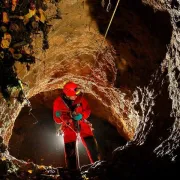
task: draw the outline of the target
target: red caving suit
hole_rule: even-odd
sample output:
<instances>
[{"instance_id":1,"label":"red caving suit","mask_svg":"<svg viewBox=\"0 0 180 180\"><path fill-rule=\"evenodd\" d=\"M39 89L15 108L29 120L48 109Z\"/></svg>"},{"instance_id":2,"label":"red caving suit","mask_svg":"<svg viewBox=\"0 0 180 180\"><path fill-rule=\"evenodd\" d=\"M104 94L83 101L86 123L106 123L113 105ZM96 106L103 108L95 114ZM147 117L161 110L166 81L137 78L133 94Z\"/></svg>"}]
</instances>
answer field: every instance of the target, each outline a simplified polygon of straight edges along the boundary
<instances>
[{"instance_id":1,"label":"red caving suit","mask_svg":"<svg viewBox=\"0 0 180 180\"><path fill-rule=\"evenodd\" d=\"M64 139L65 143L73 142L76 141L76 135L74 131L71 129L74 129L74 124L71 117L69 112L71 112L70 108L68 106L65 102L61 97L59 97L55 99L53 106L53 115L54 121L58 124L62 123L62 129L64 133ZM76 99L72 104L72 106L77 106L75 110L77 114L78 113L81 113L83 117L81 118L83 119L79 120L79 124L81 128L80 133L81 137L83 137L94 136L90 127L84 120L88 118L90 115L91 111L87 101L86 100L82 95L81 95L76 98ZM60 111L61 112L61 116L60 117L56 117L56 111ZM68 123L71 128L70 128L65 124Z\"/></svg>"}]
</instances>

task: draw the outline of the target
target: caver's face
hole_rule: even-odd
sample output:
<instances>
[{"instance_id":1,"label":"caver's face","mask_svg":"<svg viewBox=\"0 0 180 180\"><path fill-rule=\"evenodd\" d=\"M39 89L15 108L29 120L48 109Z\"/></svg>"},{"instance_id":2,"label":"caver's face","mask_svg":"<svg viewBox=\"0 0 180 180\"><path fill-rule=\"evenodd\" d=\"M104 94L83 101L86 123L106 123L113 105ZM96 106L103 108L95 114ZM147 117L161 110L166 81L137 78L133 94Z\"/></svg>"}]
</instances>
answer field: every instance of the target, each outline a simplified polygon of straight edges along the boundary
<instances>
[{"instance_id":1,"label":"caver's face","mask_svg":"<svg viewBox=\"0 0 180 180\"><path fill-rule=\"evenodd\" d=\"M71 100L75 100L77 97L78 96L66 96Z\"/></svg>"}]
</instances>

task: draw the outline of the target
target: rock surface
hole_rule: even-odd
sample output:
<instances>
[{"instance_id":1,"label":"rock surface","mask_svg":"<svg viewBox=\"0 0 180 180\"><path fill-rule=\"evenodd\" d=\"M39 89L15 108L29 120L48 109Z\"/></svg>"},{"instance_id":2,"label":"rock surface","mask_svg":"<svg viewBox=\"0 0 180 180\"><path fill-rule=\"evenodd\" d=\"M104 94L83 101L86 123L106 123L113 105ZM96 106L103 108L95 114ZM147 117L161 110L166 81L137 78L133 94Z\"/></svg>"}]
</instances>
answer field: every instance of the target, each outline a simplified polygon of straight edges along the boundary
<instances>
[{"instance_id":1,"label":"rock surface","mask_svg":"<svg viewBox=\"0 0 180 180\"><path fill-rule=\"evenodd\" d=\"M157 163L157 168L163 165L156 158L166 158L169 163L172 160L179 162L179 155L178 157L180 138L180 70L180 38L179 34L180 22L180 4L179 0L143 0L144 5L138 0L122 0L113 23L110 30L106 41L102 44L104 33L115 5L116 1L112 1L112 8L108 14L101 6L101 1L90 0L84 1L85 0L76 1L68 0L59 2L62 13L62 20L53 20L53 28L49 36L50 44L50 49L45 53L41 52L38 36L34 41L37 50L36 55L39 60L36 64L32 66L30 71L26 72L25 68L18 64L17 65L20 78L30 86L26 88L27 97L29 98L41 92L44 92L44 99L51 99L56 94L45 93L62 87L64 81L72 80L78 83L83 87L91 105L95 102L99 109L93 108L93 113L99 116L106 116L109 122L116 126L120 134L130 141L127 145L119 148L114 153L115 157L111 164L100 162L89 168L89 173L94 174L99 173L104 174L105 169L110 178L114 174L118 176L119 170L124 166L125 171L122 176L126 178L133 177L148 177L145 173ZM9 140L11 136L14 123L22 107L20 104L13 99L10 108L2 98L0 104L0 134L3 138L4 144L8 145ZM0 155L16 163L27 165L26 162L20 162L12 157L7 152ZM146 162L151 162L144 173L138 171L138 168L146 165ZM171 163L166 165L159 172L151 171L155 173L163 174ZM173 168L173 175L177 172L173 164L167 173L169 175ZM137 160L142 160L139 167ZM107 1L105 1L105 7L107 7ZM53 6L49 10L54 11ZM112 167L109 171L106 167ZM134 155L129 157L130 153Z\"/></svg>"}]
</instances>

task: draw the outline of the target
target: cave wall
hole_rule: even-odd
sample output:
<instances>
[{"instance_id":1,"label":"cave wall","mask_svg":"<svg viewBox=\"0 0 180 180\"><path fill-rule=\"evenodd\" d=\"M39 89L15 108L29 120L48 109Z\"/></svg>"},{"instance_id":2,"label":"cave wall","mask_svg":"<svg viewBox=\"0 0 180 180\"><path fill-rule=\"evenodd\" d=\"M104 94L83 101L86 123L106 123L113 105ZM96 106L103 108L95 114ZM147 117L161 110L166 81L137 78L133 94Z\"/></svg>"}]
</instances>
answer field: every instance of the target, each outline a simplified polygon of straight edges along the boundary
<instances>
[{"instance_id":1,"label":"cave wall","mask_svg":"<svg viewBox=\"0 0 180 180\"><path fill-rule=\"evenodd\" d=\"M152 74L159 66L165 57L166 53L166 45L170 43L172 32L172 27L170 21L170 16L168 12L162 11L155 12L150 6L146 6L142 4L141 0L134 1L128 0L121 0L115 16L112 23L106 39L111 43L115 50L116 54L116 60L115 60L117 71L117 76L115 86L123 90L128 93L127 89L132 93L138 86L143 87L148 85ZM105 34L109 21L106 19L110 19L114 9L110 9L108 14L106 8L103 9L100 1L90 0L86 2L90 5L90 13L93 18L97 23L99 30L101 34ZM111 1L112 5L115 6L117 1ZM106 1L107 6L108 1Z\"/></svg>"},{"instance_id":2,"label":"cave wall","mask_svg":"<svg viewBox=\"0 0 180 180\"><path fill-rule=\"evenodd\" d=\"M132 119L128 118L128 113L133 116L131 112L134 111L129 100L124 100L125 94L120 93L123 91L128 93L131 88L132 82L141 81L142 76L131 75L131 70L135 70L136 74L141 69L136 69L141 63L132 58L132 52L139 51L135 49L136 43L128 45L130 47L126 48L125 44L119 45L113 42L113 37L114 32L110 31L108 39L111 43L101 46L103 36L97 32L101 29L99 23L92 15L92 8L96 7L96 3L92 1L89 5L89 1L85 2L64 2L64 1L59 4L62 14L63 20L53 20L53 27L49 37L51 48L44 53L40 50L41 45L40 38L36 37L34 41L35 51L36 57L39 59L36 64L31 66L31 69L28 73L21 64L16 64L19 76L23 82L27 83L29 87L25 87L26 92L28 99L40 92L53 90L62 87L62 82L72 78L80 84L90 96L102 105L102 107L109 109L106 115L111 123L117 126L120 133L128 139L132 139L138 122L136 116ZM130 21L131 15L126 15L120 15L121 23L125 23ZM153 42L158 46L158 42L139 39L142 37L136 37L138 40L143 42L152 46ZM54 9L53 5L49 4L48 16L54 14ZM136 22L138 23L138 17L134 16L134 21L131 26L127 27L129 30L133 28ZM113 88L114 82L117 87L121 87L121 91ZM103 12L103 15L108 16L105 18L110 18L110 14ZM142 29L148 32L141 22L138 26L142 25ZM118 77L118 68L123 71ZM151 35L144 33L142 34L146 37L151 37ZM122 52L120 57L116 58L119 51ZM118 24L118 19L115 17L115 24ZM12 131L13 124L12 124L8 131ZM122 14L126 11L121 7ZM136 61L136 67L134 66L133 61ZM12 104L13 109L18 108ZM112 30L117 28L112 25ZM131 39L126 44L132 43ZM149 55L153 54L150 49ZM6 144L8 143L8 137L4 138L7 139ZM149 51L146 48L144 53ZM150 65L145 63L147 68ZM156 62L160 59L156 57ZM128 70L128 74L123 72ZM147 70L140 72L142 74ZM13 118L12 123L14 122L15 118ZM158 54L158 52L154 52L154 54ZM153 56L149 59L153 60ZM118 100L118 96L122 97ZM106 110L102 110L102 114ZM123 116L123 111L126 112ZM2 134L3 138L6 135ZM120 23L119 26L123 26ZM12 133L9 132L8 135Z\"/></svg>"},{"instance_id":3,"label":"cave wall","mask_svg":"<svg viewBox=\"0 0 180 180\"><path fill-rule=\"evenodd\" d=\"M28 86L23 86L28 98L29 98L43 91L48 91L61 88L64 81L73 80L78 83L83 87L85 92L90 94L100 101L103 106L109 110L111 114L115 114L114 118L109 119L112 124L116 124L119 128L122 135L127 139L132 139L137 122L131 119L127 121L123 119L122 110L128 102L127 100L122 100L124 95L118 90L113 88L113 85L116 78L116 70L114 56L114 48L106 43L107 47L106 49L104 45L101 48L101 43L104 37L98 33L98 29L95 21L90 17L88 4L83 1L74 2L64 1L59 4L62 11L62 20L52 20L53 28L49 35L50 46L51 48L45 52L41 52L41 40L37 36L34 40L34 49L37 59L37 63L31 66L31 70L27 72L24 66L18 63L16 65L18 75ZM5 142L7 145L12 131L13 124L22 106L17 104L13 98L10 107L7 107L6 102L2 100L1 108L9 115L7 116L1 113L1 136L4 137ZM49 7L50 15L53 14L54 7L50 3ZM123 97L118 101L118 96ZM98 60L97 57L97 52L98 54Z\"/></svg>"},{"instance_id":4,"label":"cave wall","mask_svg":"<svg viewBox=\"0 0 180 180\"><path fill-rule=\"evenodd\" d=\"M154 116L153 111L149 119L149 113L156 102L154 100L156 96L156 89L146 87L140 90L140 97L143 97L140 102L142 113L145 108L147 110L145 114L139 114L134 110L133 105L135 103L139 100L138 96L131 101L129 99L125 99L125 94L113 87L116 77L114 76L117 72L114 56L114 48L109 44L105 43L108 48L108 52L103 45L99 57L100 57L96 63L96 67L93 66L96 60L96 56L99 51L100 43L103 38L99 33L97 24L90 16L89 6L83 1L70 1L60 3L61 10L62 8L63 19L59 21L55 20L53 22L54 26L50 36L50 45L51 47L45 54L40 52L37 46L37 57L41 60L31 67L31 71L27 72L18 63L17 66L20 76L24 82L28 83L29 87L25 88L27 93L27 97L29 98L40 92L53 90L62 87L62 83L67 80L71 79L83 86L86 92L97 98L104 106L109 108L114 117L113 122L117 125L119 122L120 132L124 137L132 139L138 122L141 122L138 128L133 142L140 145L144 144L149 133L153 127L153 122L151 121ZM159 141L157 147L154 152L160 156L164 156L164 153L173 155L173 153L179 145L180 135L179 127L180 123L179 119L180 115L180 86L179 82L180 62L179 54L180 56L179 20L180 22L179 0L174 0L170 1L166 0L160 0L156 1L152 0L143 0L144 4L152 6L155 11L160 10L167 11L170 15L170 19L173 30L171 39L166 52L165 57L160 66L160 74L168 78L167 82L168 96L171 100L171 116L174 120L169 136ZM1 112L5 112L0 114L1 135L4 139L5 144L7 145L11 134L14 122L19 112L22 107L13 99L10 107L8 107L6 102L1 98L0 104ZM107 78L107 73L111 72L111 78ZM121 114L123 109L127 112L125 115ZM158 78L152 78L150 84ZM102 99L107 101L102 103ZM81 67L81 70L76 66ZM121 151L123 147L118 150ZM132 133L127 133L132 131Z\"/></svg>"}]
</instances>

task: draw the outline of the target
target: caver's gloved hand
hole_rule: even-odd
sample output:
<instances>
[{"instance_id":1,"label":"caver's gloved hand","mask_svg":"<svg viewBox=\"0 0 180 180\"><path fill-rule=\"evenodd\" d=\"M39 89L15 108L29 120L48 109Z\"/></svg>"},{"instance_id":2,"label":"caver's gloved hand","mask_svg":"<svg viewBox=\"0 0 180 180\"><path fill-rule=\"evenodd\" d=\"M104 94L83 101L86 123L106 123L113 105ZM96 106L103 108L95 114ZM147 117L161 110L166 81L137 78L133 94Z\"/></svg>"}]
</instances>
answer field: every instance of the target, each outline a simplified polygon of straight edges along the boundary
<instances>
[{"instance_id":1,"label":"caver's gloved hand","mask_svg":"<svg viewBox=\"0 0 180 180\"><path fill-rule=\"evenodd\" d=\"M56 117L59 118L60 118L62 114L61 111L56 111L55 114Z\"/></svg>"},{"instance_id":2,"label":"caver's gloved hand","mask_svg":"<svg viewBox=\"0 0 180 180\"><path fill-rule=\"evenodd\" d=\"M62 123L58 124L57 123L55 124L56 130L56 136L62 135L63 133L62 127Z\"/></svg>"},{"instance_id":3,"label":"caver's gloved hand","mask_svg":"<svg viewBox=\"0 0 180 180\"><path fill-rule=\"evenodd\" d=\"M81 120L83 118L82 114L78 113L76 114L72 114L72 118L77 121Z\"/></svg>"}]
</instances>

